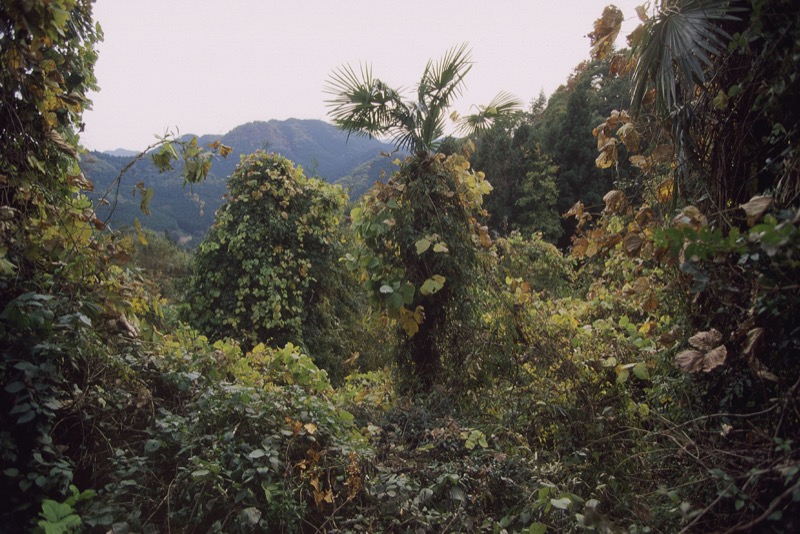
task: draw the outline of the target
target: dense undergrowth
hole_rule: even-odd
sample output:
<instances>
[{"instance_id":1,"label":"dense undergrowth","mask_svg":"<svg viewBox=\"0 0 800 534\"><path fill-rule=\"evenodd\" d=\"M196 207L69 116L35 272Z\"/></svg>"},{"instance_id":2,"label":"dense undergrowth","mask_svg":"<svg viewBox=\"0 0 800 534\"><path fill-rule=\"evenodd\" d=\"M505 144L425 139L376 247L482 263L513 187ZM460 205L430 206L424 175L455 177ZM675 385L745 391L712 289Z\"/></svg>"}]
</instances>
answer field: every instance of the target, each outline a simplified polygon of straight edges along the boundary
<instances>
[{"instance_id":1,"label":"dense undergrowth","mask_svg":"<svg viewBox=\"0 0 800 534\"><path fill-rule=\"evenodd\" d=\"M402 232L403 261L386 251L381 262L352 263L359 240L348 233L338 191L300 176L286 160L259 153L248 160L281 164L260 177L246 176L247 159L239 171L249 192L238 199L254 203L269 196L271 233L259 234L244 224L253 213L230 213L206 248L233 243L263 255L256 266L233 254L197 262L166 239L146 231L114 232L95 216L80 169L74 132L93 65L90 4L70 3L67 20L54 10L65 2L41 3L25 17L3 6L4 38L16 37L14 62L4 55L3 87L19 87L16 115L25 118L25 136L10 126L2 126L0 281L0 440L2 525L12 531L74 532L555 532L796 531L800 499L798 317L800 214L797 210L797 147L784 144L798 125L776 131L764 150L785 163L761 174L767 188L747 202L712 203L711 197L728 195L722 183L707 197L681 196L681 189L701 188L712 159L679 169L661 147L663 132L618 112L597 128L600 166L611 166L638 127L651 146L636 161L642 172L636 188L610 191L594 214L578 202L568 212L577 226L568 255L535 234L489 235L478 207L486 188L463 154L427 161L441 178L454 178L452 189L439 191L454 207L437 225L415 227L407 206L441 183L396 176L385 187L415 186L378 198L396 219L350 219L376 242ZM226 333L200 331L184 323L186 291L203 273L248 295L273 287L267 321L254 325L228 320ZM458 303L440 300L434 342L438 375L422 387L402 365L410 328L402 313L384 315L360 293L354 276L387 301L416 267L420 271L396 309L415 303L412 320L423 329L429 298L459 276ZM167 143L161 157L186 158L190 181L212 160L194 144ZM473 244L471 266L415 265ZM77 87L53 74L52 57L84 76ZM772 122L783 95L755 106L760 121ZM324 201L288 206L301 189L319 193ZM768 10L752 15L769 33L776 22ZM314 287L314 310L305 310L298 293ZM312 217L323 217L329 232L316 232L305 223ZM225 260L234 276L220 277L213 267ZM315 246L313 259L327 265L313 265L301 254ZM146 208L147 188L136 186ZM46 44L63 37L62 50Z\"/></svg>"}]
</instances>

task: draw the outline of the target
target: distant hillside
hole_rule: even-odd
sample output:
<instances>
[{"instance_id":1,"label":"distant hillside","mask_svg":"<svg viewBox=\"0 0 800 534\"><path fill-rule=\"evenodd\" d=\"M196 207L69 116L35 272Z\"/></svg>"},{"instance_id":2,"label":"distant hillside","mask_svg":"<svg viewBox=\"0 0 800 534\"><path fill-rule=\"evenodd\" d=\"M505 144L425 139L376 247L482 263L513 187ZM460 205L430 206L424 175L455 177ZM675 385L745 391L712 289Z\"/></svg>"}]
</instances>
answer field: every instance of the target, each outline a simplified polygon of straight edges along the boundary
<instances>
[{"instance_id":1,"label":"distant hillside","mask_svg":"<svg viewBox=\"0 0 800 534\"><path fill-rule=\"evenodd\" d=\"M352 200L361 195L381 176L382 171L389 173L392 168L390 159L381 156L381 152L391 152L392 146L378 141L346 134L334 126L321 121L289 119L285 121L253 122L239 126L224 135L205 135L199 137L200 144L205 145L217 140L233 148L234 152L228 158L215 161L208 179L200 184L184 187L179 170L159 174L149 159L145 158L134 165L123 178L110 223L114 229L132 225L135 218L139 218L143 225L159 232L165 232L178 241L192 245L201 240L213 222L214 212L221 206L226 189L226 179L233 172L241 157L261 149L281 154L302 167L306 175L318 177L332 183L339 183L350 192ZM99 199L108 193L107 200L112 201L116 193L112 186L115 178L136 153L121 148L110 152L94 152L84 155L80 167L95 186L94 198ZM133 195L134 185L141 181L155 191L150 206L153 215L144 216L139 209L140 198ZM110 213L111 206L98 208L98 215L105 219Z\"/></svg>"},{"instance_id":2,"label":"distant hillside","mask_svg":"<svg viewBox=\"0 0 800 534\"><path fill-rule=\"evenodd\" d=\"M126 157L137 156L138 152L131 150L121 148L117 148L119 149L103 151L103 153L109 155L119 157Z\"/></svg>"}]
</instances>

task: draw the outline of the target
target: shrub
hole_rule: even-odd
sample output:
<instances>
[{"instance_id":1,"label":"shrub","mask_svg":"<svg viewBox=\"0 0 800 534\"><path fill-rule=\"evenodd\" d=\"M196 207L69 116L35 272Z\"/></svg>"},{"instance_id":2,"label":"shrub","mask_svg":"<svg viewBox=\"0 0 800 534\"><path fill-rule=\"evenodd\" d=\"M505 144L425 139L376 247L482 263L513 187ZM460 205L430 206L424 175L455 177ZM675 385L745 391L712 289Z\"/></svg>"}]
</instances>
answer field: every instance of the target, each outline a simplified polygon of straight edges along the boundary
<instances>
[{"instance_id":1,"label":"shrub","mask_svg":"<svg viewBox=\"0 0 800 534\"><path fill-rule=\"evenodd\" d=\"M306 347L318 362L330 369L338 357L348 353L344 345L348 339L336 330L341 327L336 317L347 307L343 304L349 298L348 279L337 267L344 240L340 231L339 218L347 198L339 187L305 177L301 170L279 155L257 152L244 158L229 179L228 201L219 211L208 236L197 250L187 301L186 318L212 339L230 337L240 342L246 350L261 342L280 345L290 342Z\"/></svg>"}]
</instances>

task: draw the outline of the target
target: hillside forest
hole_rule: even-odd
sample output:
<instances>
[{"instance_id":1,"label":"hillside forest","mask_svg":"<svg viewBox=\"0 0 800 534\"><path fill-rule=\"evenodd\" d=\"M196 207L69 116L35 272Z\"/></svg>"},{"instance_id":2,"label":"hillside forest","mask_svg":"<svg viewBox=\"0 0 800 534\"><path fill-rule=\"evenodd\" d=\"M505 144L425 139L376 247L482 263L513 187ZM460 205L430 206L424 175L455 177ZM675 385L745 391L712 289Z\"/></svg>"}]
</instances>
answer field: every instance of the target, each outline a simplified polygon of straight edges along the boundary
<instances>
[{"instance_id":1,"label":"hillside forest","mask_svg":"<svg viewBox=\"0 0 800 534\"><path fill-rule=\"evenodd\" d=\"M468 44L434 52L411 91L389 86L369 67L332 69L325 87L330 122L250 123L216 139L167 133L141 152L120 157L86 152L79 142L102 31L92 17L92 0L11 0L0 6L0 530L11 532L418 532L797 532L800 528L800 284L800 108L800 8L791 0L661 0L625 15L612 5L597 13L586 58L555 93L524 104L505 92L460 117L450 109L468 80L472 62ZM305 140L313 154L265 139L267 130ZM347 139L354 160L326 160L336 137ZM622 49L613 46L626 15L641 21ZM175 214L205 211L195 227L181 226Z\"/></svg>"}]
</instances>

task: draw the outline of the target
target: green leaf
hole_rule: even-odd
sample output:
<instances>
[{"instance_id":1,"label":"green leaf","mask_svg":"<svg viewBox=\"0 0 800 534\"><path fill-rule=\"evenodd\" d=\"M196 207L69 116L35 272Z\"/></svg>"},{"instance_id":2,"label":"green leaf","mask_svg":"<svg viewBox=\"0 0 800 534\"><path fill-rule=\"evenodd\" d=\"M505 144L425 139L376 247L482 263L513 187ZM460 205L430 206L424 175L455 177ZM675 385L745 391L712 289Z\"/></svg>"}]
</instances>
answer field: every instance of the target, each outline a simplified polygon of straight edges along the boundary
<instances>
[{"instance_id":1,"label":"green leaf","mask_svg":"<svg viewBox=\"0 0 800 534\"><path fill-rule=\"evenodd\" d=\"M345 410L339 410L337 413L338 418L342 421L346 423L351 423L354 421L355 417L349 412Z\"/></svg>"},{"instance_id":2,"label":"green leaf","mask_svg":"<svg viewBox=\"0 0 800 534\"><path fill-rule=\"evenodd\" d=\"M545 534L547 530L547 526L542 523L537 522L530 525L528 532L530 534Z\"/></svg>"},{"instance_id":3,"label":"green leaf","mask_svg":"<svg viewBox=\"0 0 800 534\"><path fill-rule=\"evenodd\" d=\"M411 283L407 282L401 286L399 290L399 293L403 300L403 304L410 304L413 302L413 298L415 293L415 288Z\"/></svg>"},{"instance_id":4,"label":"green leaf","mask_svg":"<svg viewBox=\"0 0 800 534\"><path fill-rule=\"evenodd\" d=\"M17 419L17 424L24 424L29 422L34 419L36 415L35 411L32 410L25 413Z\"/></svg>"},{"instance_id":5,"label":"green leaf","mask_svg":"<svg viewBox=\"0 0 800 534\"><path fill-rule=\"evenodd\" d=\"M568 509L572 501L568 497L564 497L557 499L551 499L550 501L553 507L564 510Z\"/></svg>"},{"instance_id":6,"label":"green leaf","mask_svg":"<svg viewBox=\"0 0 800 534\"><path fill-rule=\"evenodd\" d=\"M643 362L637 362L633 368L633 372L636 377L640 379L645 380L649 379L649 373L646 364Z\"/></svg>"},{"instance_id":7,"label":"green leaf","mask_svg":"<svg viewBox=\"0 0 800 534\"><path fill-rule=\"evenodd\" d=\"M416 253L419 255L426 251L431 245L431 241L426 238L422 238L415 243Z\"/></svg>"},{"instance_id":8,"label":"green leaf","mask_svg":"<svg viewBox=\"0 0 800 534\"><path fill-rule=\"evenodd\" d=\"M42 510L40 514L43 519L37 522L38 526L42 528L46 534L64 534L74 532L81 526L81 520L79 516L73 513L73 509L70 505L63 503L59 503L49 499L45 499L42 504Z\"/></svg>"},{"instance_id":9,"label":"green leaf","mask_svg":"<svg viewBox=\"0 0 800 534\"><path fill-rule=\"evenodd\" d=\"M14 394L19 392L26 387L23 381L16 381L8 384L5 388L8 393Z\"/></svg>"},{"instance_id":10,"label":"green leaf","mask_svg":"<svg viewBox=\"0 0 800 534\"><path fill-rule=\"evenodd\" d=\"M140 203L140 208L143 213L148 216L152 214L149 208L149 204L153 197L154 193L154 189L151 188L149 189L146 188L142 190L142 199Z\"/></svg>"},{"instance_id":11,"label":"green leaf","mask_svg":"<svg viewBox=\"0 0 800 534\"><path fill-rule=\"evenodd\" d=\"M435 275L425 281L420 288L420 293L425 296L431 295L436 293L441 290L444 284L445 280L444 276L439 275Z\"/></svg>"},{"instance_id":12,"label":"green leaf","mask_svg":"<svg viewBox=\"0 0 800 534\"><path fill-rule=\"evenodd\" d=\"M617 366L616 371L617 374L616 381L617 384L621 384L625 383L628 379L630 373L628 369L621 366Z\"/></svg>"}]
</instances>

